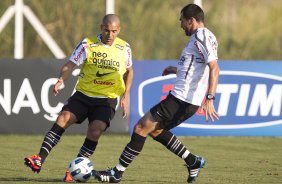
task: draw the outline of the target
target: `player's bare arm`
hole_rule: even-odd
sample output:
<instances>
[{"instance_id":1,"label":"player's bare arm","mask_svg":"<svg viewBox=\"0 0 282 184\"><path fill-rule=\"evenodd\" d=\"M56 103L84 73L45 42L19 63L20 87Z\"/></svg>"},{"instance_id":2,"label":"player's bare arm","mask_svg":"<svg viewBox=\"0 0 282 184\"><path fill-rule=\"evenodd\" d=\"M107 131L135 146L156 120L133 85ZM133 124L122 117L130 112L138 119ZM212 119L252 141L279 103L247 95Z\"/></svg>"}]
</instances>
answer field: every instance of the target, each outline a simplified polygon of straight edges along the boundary
<instances>
[{"instance_id":1,"label":"player's bare arm","mask_svg":"<svg viewBox=\"0 0 282 184\"><path fill-rule=\"evenodd\" d=\"M53 92L55 96L59 93L60 87L63 83L65 79L66 80L70 75L76 65L76 64L71 61L67 61L69 62L65 63L61 69L59 78L58 79L58 80L53 89Z\"/></svg>"},{"instance_id":2,"label":"player's bare arm","mask_svg":"<svg viewBox=\"0 0 282 184\"><path fill-rule=\"evenodd\" d=\"M133 71L132 67L128 68L127 69L127 70L125 74L124 75L124 79L126 88L124 94L122 95L120 104L123 109L123 118L129 117L128 116L129 110L128 103L129 105L129 100L130 90L132 85L133 75Z\"/></svg>"},{"instance_id":3,"label":"player's bare arm","mask_svg":"<svg viewBox=\"0 0 282 184\"><path fill-rule=\"evenodd\" d=\"M163 76L171 74L176 74L177 70L177 68L173 66L170 66L166 67L163 71L162 76Z\"/></svg>"},{"instance_id":4,"label":"player's bare arm","mask_svg":"<svg viewBox=\"0 0 282 184\"><path fill-rule=\"evenodd\" d=\"M220 69L216 60L215 60L211 62L210 61L208 65L210 69L209 80L209 86L207 94L215 95L216 89L218 82L219 73ZM202 107L202 108L205 112L205 120L208 121L209 117L213 122L214 120L215 119L219 120L219 116L214 107L213 103L213 99L206 99Z\"/></svg>"}]
</instances>

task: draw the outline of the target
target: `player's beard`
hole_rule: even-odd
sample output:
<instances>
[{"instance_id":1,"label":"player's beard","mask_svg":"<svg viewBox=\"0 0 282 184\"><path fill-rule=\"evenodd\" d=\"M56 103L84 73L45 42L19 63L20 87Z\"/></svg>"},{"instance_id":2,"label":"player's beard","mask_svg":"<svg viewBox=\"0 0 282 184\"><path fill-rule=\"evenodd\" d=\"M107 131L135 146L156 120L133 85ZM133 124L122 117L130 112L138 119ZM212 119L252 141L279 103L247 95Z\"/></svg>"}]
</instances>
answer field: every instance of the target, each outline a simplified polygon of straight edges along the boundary
<instances>
[{"instance_id":1,"label":"player's beard","mask_svg":"<svg viewBox=\"0 0 282 184\"><path fill-rule=\"evenodd\" d=\"M189 30L185 30L186 37L187 36L191 36L192 34L193 33Z\"/></svg>"}]
</instances>

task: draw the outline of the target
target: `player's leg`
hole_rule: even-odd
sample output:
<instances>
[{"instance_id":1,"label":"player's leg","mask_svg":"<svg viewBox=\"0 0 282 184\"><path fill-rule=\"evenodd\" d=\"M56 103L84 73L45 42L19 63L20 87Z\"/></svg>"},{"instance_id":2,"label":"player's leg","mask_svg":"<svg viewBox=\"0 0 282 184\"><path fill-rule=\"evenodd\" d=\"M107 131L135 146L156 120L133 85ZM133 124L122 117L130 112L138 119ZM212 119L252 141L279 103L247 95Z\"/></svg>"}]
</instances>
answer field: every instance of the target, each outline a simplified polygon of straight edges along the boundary
<instances>
[{"instance_id":1,"label":"player's leg","mask_svg":"<svg viewBox=\"0 0 282 184\"><path fill-rule=\"evenodd\" d=\"M78 154L77 157L81 157L90 158L91 156L94 152L98 143L98 140L107 127L107 123L104 122L99 120L95 120L91 122L90 122L88 126L87 135L81 148L80 149ZM75 181L72 177L70 173L69 169L67 169L65 175L63 179L63 182L73 182Z\"/></svg>"},{"instance_id":2,"label":"player's leg","mask_svg":"<svg viewBox=\"0 0 282 184\"><path fill-rule=\"evenodd\" d=\"M145 142L147 136L150 132L154 130L157 124L152 117L150 112L148 112L140 119L136 125L135 125L133 134L132 134L130 142L126 145L119 159L119 164L113 168L108 170L102 171L93 171L93 173L94 177L100 181L105 182L113 183L117 183L121 181L123 173L130 164L139 154L141 152Z\"/></svg>"},{"instance_id":3,"label":"player's leg","mask_svg":"<svg viewBox=\"0 0 282 184\"><path fill-rule=\"evenodd\" d=\"M115 107L117 103L117 99L109 99L103 98L101 99L97 98L91 99L89 99L89 106L90 106L88 114L89 124L87 132L87 135L83 144L77 156L78 157L83 157L90 158L90 157L94 152L98 143L98 141L100 137L103 133L109 126L110 122L113 118L115 114Z\"/></svg>"},{"instance_id":4,"label":"player's leg","mask_svg":"<svg viewBox=\"0 0 282 184\"><path fill-rule=\"evenodd\" d=\"M46 134L42 143L40 150L38 154L28 157L27 156L24 160L25 165L26 165L32 169L32 171L39 173L41 169L41 167L43 163L48 156L52 149L56 146L65 130L67 128L73 124L77 122L81 122L85 119L87 112L87 108L85 111L85 108L80 98L81 98L79 94L75 93L73 96L68 99L68 103L62 108L62 112L59 115L57 119L55 124L52 127Z\"/></svg>"},{"instance_id":5,"label":"player's leg","mask_svg":"<svg viewBox=\"0 0 282 184\"><path fill-rule=\"evenodd\" d=\"M193 105L182 102L177 99L173 97L167 99L162 106L154 106L151 110L153 117L159 121L160 127L156 130L150 133L150 135L155 141L159 142L163 145L169 150L173 153L181 158L185 161L187 165L193 165L195 162L197 157L190 152L181 142L176 136L168 130L178 126L182 122L189 118L196 113L198 107ZM168 118L162 118L164 117L170 117Z\"/></svg>"},{"instance_id":6,"label":"player's leg","mask_svg":"<svg viewBox=\"0 0 282 184\"><path fill-rule=\"evenodd\" d=\"M168 130L180 124L180 123L194 114L198 108L193 106L192 110L187 111L185 107L186 103L176 98L171 94L158 105L154 106L151 110L152 116L159 122L159 128L149 134L151 137L165 146L165 147L176 155L185 160L185 162L189 165L193 164L196 160L196 156L189 152L179 139Z\"/></svg>"},{"instance_id":7,"label":"player's leg","mask_svg":"<svg viewBox=\"0 0 282 184\"><path fill-rule=\"evenodd\" d=\"M168 130L173 128L177 126L181 123L195 114L198 108L199 107L185 102L183 102L178 99L171 97L164 103L160 106L156 106L150 110L152 111L153 117L159 121L161 126L165 130L156 130L150 134L154 139L162 144L169 150L176 155L183 159L185 162L189 172L189 176L187 180L189 183L195 180L199 173L200 169L204 166L205 162L203 158L196 156L189 151L181 142L177 137ZM171 118L162 118L164 117L168 117L171 116Z\"/></svg>"},{"instance_id":8,"label":"player's leg","mask_svg":"<svg viewBox=\"0 0 282 184\"><path fill-rule=\"evenodd\" d=\"M176 136L169 131L165 130L158 132L154 132L150 134L155 141L159 142L163 145L169 150L177 156L178 156L183 159L186 163L188 165L192 165L195 163L196 157L196 156L191 153L181 142Z\"/></svg>"},{"instance_id":9,"label":"player's leg","mask_svg":"<svg viewBox=\"0 0 282 184\"><path fill-rule=\"evenodd\" d=\"M89 124L87 132L87 137L86 137L82 146L80 149L78 154L77 157L83 157L90 158L93 154L95 150L98 143L98 141L103 132L106 130L107 126L108 125L104 122L100 120L94 120Z\"/></svg>"},{"instance_id":10,"label":"player's leg","mask_svg":"<svg viewBox=\"0 0 282 184\"><path fill-rule=\"evenodd\" d=\"M189 151L181 142L178 138L169 131L164 130L159 134L157 135L154 131L151 135L154 139L162 144L169 150L173 153L178 156L185 161L187 168L188 168L189 176L187 180L189 183L194 181L198 175L200 171L201 167L202 169L205 164L205 161L203 157L196 156ZM152 135L156 135L158 136L153 137Z\"/></svg>"},{"instance_id":11,"label":"player's leg","mask_svg":"<svg viewBox=\"0 0 282 184\"><path fill-rule=\"evenodd\" d=\"M88 108L88 113L87 114L89 122L88 128L87 130L87 134L83 144L79 151L77 157L82 157L89 158L93 155L96 148L98 144L98 140L105 130L109 127L110 123L110 122L113 118L115 114L115 108L117 103L117 99L98 98L94 98L86 97L87 99L85 102ZM72 182L74 181L71 176L68 169L67 170L63 179L64 182Z\"/></svg>"},{"instance_id":12,"label":"player's leg","mask_svg":"<svg viewBox=\"0 0 282 184\"><path fill-rule=\"evenodd\" d=\"M39 153L36 155L31 156L24 159L25 163L25 165L29 167L35 172L39 173L43 164L45 160L48 156L51 151L57 144L59 142L62 135L65 131L66 128L77 121L75 116L70 112L66 111L64 111L58 116L57 121L46 134L42 143Z\"/></svg>"}]
</instances>

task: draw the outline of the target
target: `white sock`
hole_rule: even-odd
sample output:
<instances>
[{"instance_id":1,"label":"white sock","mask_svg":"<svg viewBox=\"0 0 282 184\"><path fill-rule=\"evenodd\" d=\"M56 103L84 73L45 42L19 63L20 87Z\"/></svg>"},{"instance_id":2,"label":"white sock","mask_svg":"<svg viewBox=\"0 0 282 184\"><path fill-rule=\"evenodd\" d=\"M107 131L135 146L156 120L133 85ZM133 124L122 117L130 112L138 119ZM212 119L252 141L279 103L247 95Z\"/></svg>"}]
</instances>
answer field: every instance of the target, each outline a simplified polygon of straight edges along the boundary
<instances>
[{"instance_id":1,"label":"white sock","mask_svg":"<svg viewBox=\"0 0 282 184\"><path fill-rule=\"evenodd\" d=\"M182 159L188 158L187 157L190 153L187 149L182 156Z\"/></svg>"},{"instance_id":2,"label":"white sock","mask_svg":"<svg viewBox=\"0 0 282 184\"><path fill-rule=\"evenodd\" d=\"M116 167L118 171L121 171L123 172L127 169L120 164L117 164Z\"/></svg>"}]
</instances>

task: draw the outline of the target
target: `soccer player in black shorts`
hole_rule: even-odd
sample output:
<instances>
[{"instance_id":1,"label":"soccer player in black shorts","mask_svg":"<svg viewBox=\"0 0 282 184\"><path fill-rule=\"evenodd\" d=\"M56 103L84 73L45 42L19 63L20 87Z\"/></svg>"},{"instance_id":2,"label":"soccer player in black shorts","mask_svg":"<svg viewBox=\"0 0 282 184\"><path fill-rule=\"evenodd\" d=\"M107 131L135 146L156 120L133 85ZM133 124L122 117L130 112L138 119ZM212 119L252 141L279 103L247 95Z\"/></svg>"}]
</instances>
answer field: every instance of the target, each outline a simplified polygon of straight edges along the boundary
<instances>
[{"instance_id":1,"label":"soccer player in black shorts","mask_svg":"<svg viewBox=\"0 0 282 184\"><path fill-rule=\"evenodd\" d=\"M215 36L208 29L204 27L204 12L200 7L194 4L189 4L182 9L180 19L182 28L187 36L190 36L190 40L183 50L176 67L170 66L163 71L163 75L176 74L177 77L171 92L165 99L150 109L136 124L130 142L127 144L119 158L119 163L114 167L110 169L102 171L93 171L94 177L102 182L117 183L121 181L123 173L129 165L141 151L148 135L158 142L162 144L170 151L184 160L188 170L189 175L187 181L189 183L193 182L199 174L200 170L205 164L205 158L198 156L191 153L170 130L195 114L200 106L205 112L205 119L211 118L212 121L219 118L217 113L214 108L213 103L215 99L215 94L218 81L219 71L219 67L217 63L217 42Z\"/></svg>"},{"instance_id":2,"label":"soccer player in black shorts","mask_svg":"<svg viewBox=\"0 0 282 184\"><path fill-rule=\"evenodd\" d=\"M68 62L61 67L61 72L53 91L56 96L62 84L71 74L75 66L81 66L75 93L70 97L64 106L52 128L46 134L38 154L25 158L24 163L33 171L39 173L41 169L42 165L52 149L56 146L66 129L73 124L78 123L82 123L87 117L89 122L88 128L85 140L76 157L84 157L89 158L94 152L98 143L99 138L109 125L114 116L117 103L117 98L121 96L120 104L124 111L123 117L128 116L128 105L130 90L132 83L133 75L131 49L129 44L125 41L117 37L120 31L120 21L119 16L112 14L107 14L103 19L101 26L101 34L95 36L84 38L76 47L70 57ZM68 170L63 181L69 182L73 181Z\"/></svg>"}]
</instances>

